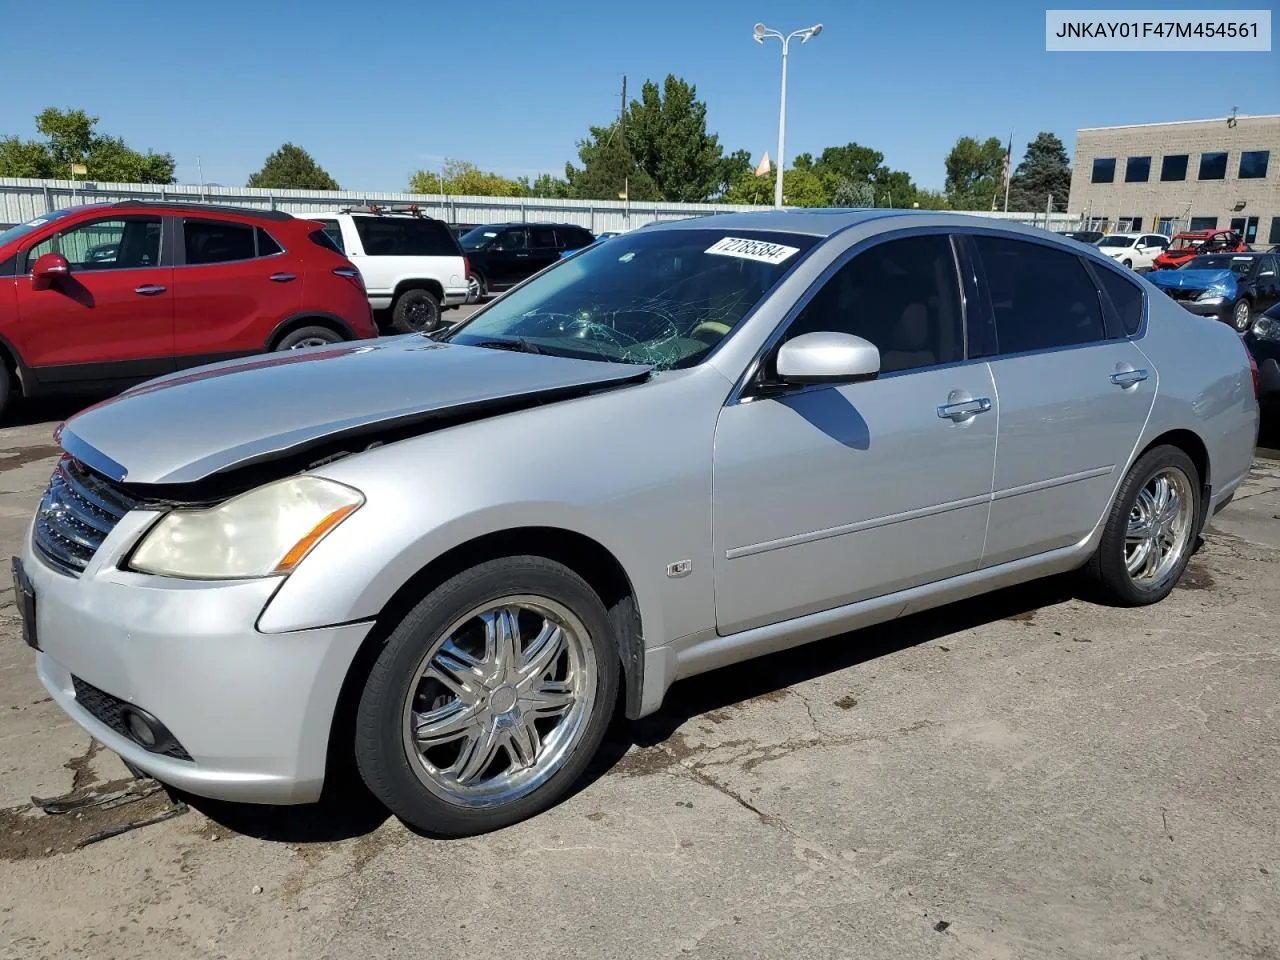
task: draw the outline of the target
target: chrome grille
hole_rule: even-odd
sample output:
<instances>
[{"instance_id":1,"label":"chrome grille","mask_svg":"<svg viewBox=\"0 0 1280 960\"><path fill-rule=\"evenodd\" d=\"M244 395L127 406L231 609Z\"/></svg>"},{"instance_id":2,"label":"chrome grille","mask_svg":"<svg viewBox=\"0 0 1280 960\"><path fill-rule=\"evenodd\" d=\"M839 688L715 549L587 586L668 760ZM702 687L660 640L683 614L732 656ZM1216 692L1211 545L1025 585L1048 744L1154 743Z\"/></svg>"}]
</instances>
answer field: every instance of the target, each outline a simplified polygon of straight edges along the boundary
<instances>
[{"instance_id":1,"label":"chrome grille","mask_svg":"<svg viewBox=\"0 0 1280 960\"><path fill-rule=\"evenodd\" d=\"M34 529L34 546L48 561L63 571L74 576L83 571L106 537L125 514L135 507L138 501L121 490L110 481L94 473L74 458L64 456L58 465L38 509Z\"/></svg>"}]
</instances>

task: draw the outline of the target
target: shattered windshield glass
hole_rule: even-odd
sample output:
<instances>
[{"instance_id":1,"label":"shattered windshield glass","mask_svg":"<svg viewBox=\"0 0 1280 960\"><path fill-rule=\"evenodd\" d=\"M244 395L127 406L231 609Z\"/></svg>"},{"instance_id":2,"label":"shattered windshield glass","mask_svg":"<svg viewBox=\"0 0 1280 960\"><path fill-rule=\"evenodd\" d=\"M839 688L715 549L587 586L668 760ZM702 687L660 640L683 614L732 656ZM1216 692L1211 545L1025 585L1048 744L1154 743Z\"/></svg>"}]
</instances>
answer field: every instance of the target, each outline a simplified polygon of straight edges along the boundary
<instances>
[{"instance_id":1,"label":"shattered windshield glass","mask_svg":"<svg viewBox=\"0 0 1280 960\"><path fill-rule=\"evenodd\" d=\"M528 284L505 295L443 339L457 343L600 360L652 365L660 369L691 366L704 357L801 258L817 240L808 236L756 231L670 229L627 233L561 262Z\"/></svg>"}]
</instances>

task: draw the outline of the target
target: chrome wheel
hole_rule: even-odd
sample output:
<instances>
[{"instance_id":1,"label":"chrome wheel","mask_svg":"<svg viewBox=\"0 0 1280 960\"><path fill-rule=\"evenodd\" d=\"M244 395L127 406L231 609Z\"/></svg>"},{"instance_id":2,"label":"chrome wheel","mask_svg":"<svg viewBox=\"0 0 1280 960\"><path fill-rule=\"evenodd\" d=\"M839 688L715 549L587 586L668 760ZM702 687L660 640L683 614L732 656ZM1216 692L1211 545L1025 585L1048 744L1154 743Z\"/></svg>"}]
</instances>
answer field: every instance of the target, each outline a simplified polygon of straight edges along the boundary
<instances>
[{"instance_id":1,"label":"chrome wheel","mask_svg":"<svg viewBox=\"0 0 1280 960\"><path fill-rule=\"evenodd\" d=\"M434 795L465 807L508 804L536 790L560 769L583 736L596 694L597 668L593 646L581 621L563 606L545 597L517 595L484 604L456 620L420 661L403 710L403 742L415 774Z\"/></svg>"},{"instance_id":2,"label":"chrome wheel","mask_svg":"<svg viewBox=\"0 0 1280 960\"><path fill-rule=\"evenodd\" d=\"M302 339L292 344L288 349L299 349L303 348L329 345L333 341L317 336L310 336Z\"/></svg>"},{"instance_id":3,"label":"chrome wheel","mask_svg":"<svg viewBox=\"0 0 1280 960\"><path fill-rule=\"evenodd\" d=\"M1242 333L1249 329L1251 317L1250 303L1246 300L1241 300L1235 306L1233 310L1233 324L1236 330Z\"/></svg>"},{"instance_id":4,"label":"chrome wheel","mask_svg":"<svg viewBox=\"0 0 1280 960\"><path fill-rule=\"evenodd\" d=\"M1147 482L1139 493L1131 509L1125 537L1125 567L1134 583L1145 588L1158 588L1164 585L1179 566L1191 542L1195 518L1193 514L1195 499L1189 478L1180 468L1169 466L1161 469Z\"/></svg>"}]
</instances>

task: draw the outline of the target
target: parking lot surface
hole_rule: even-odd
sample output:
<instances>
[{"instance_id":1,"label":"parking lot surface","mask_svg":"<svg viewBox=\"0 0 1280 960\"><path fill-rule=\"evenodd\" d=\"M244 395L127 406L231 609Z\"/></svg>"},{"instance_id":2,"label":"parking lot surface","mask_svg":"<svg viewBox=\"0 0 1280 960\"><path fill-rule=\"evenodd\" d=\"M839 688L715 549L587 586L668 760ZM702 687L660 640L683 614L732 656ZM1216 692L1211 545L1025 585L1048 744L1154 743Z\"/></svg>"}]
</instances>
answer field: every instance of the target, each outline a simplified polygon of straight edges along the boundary
<instances>
[{"instance_id":1,"label":"parking lot surface","mask_svg":"<svg viewBox=\"0 0 1280 960\"><path fill-rule=\"evenodd\" d=\"M1076 597L1070 579L1021 587L677 684L661 714L616 728L582 790L549 813L504 832L443 843L415 836L366 801L270 810L193 801L188 813L77 848L86 837L170 810L162 793L119 807L51 815L34 808L29 798L119 791L128 773L51 703L37 680L7 593L0 609L0 958L147 958L616 957L1264 958L1280 956L1280 715L1277 622L1280 587L1280 462L1259 458L1250 481L1214 524L1178 590L1156 608L1108 610ZM0 547L15 553L56 457L51 430L74 405L19 410L25 424L0 430Z\"/></svg>"}]
</instances>

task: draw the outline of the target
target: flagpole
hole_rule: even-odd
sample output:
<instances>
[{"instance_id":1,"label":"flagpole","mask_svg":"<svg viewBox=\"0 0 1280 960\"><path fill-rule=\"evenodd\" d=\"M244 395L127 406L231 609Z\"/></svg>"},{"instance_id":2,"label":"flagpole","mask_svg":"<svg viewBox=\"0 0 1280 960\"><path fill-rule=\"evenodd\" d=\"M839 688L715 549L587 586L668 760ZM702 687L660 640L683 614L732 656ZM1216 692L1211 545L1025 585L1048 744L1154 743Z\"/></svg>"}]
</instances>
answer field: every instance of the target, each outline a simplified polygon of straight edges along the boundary
<instances>
[{"instance_id":1,"label":"flagpole","mask_svg":"<svg viewBox=\"0 0 1280 960\"><path fill-rule=\"evenodd\" d=\"M1008 213L1008 209L1010 186L1012 171L1012 130L1011 132L1007 154L1005 177L1004 213Z\"/></svg>"}]
</instances>

